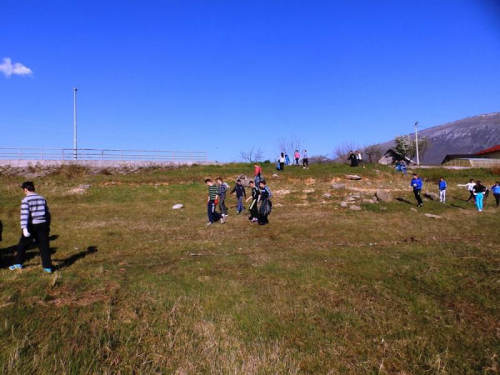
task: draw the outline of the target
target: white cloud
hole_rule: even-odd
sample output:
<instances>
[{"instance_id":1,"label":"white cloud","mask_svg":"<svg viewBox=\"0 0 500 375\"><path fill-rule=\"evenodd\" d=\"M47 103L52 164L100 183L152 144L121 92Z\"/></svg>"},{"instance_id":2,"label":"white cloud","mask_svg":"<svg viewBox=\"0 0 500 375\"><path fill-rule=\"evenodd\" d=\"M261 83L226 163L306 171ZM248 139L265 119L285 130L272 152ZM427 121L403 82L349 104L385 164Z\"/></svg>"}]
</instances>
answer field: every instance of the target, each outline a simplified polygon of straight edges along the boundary
<instances>
[{"instance_id":1,"label":"white cloud","mask_svg":"<svg viewBox=\"0 0 500 375\"><path fill-rule=\"evenodd\" d=\"M10 77L12 75L18 75L22 76L27 75L32 75L33 73L31 69L20 63L16 63L12 64L12 62L10 58L4 58L2 63L0 65L0 72L2 72L6 77Z\"/></svg>"}]
</instances>

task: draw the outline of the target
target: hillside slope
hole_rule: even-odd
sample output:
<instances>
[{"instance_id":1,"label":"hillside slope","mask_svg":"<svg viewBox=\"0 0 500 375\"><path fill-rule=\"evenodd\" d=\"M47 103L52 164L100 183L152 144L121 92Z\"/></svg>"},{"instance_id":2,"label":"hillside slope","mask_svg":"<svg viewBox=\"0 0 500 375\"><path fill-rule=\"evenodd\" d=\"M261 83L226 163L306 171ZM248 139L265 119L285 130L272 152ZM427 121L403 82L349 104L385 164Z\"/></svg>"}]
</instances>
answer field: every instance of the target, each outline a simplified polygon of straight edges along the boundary
<instances>
[{"instance_id":1,"label":"hillside slope","mask_svg":"<svg viewBox=\"0 0 500 375\"><path fill-rule=\"evenodd\" d=\"M419 132L419 137L427 137L431 142L430 148L425 154L422 161L424 164L439 165L447 154L463 154L474 153L489 147L500 144L500 111L495 113L485 114L470 117L441 125L425 129ZM393 140L381 144L382 149L385 150L392 147ZM413 138L414 133L411 134Z\"/></svg>"}]
</instances>

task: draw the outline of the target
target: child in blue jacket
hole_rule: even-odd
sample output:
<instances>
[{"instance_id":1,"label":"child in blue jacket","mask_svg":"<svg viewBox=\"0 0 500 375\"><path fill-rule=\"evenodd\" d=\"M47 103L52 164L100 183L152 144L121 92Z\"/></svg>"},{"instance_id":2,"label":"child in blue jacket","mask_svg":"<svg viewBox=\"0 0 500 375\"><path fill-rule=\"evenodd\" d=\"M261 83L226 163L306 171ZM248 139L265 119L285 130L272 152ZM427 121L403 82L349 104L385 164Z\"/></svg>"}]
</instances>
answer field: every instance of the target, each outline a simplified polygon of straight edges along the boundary
<instances>
[{"instance_id":1,"label":"child in blue jacket","mask_svg":"<svg viewBox=\"0 0 500 375\"><path fill-rule=\"evenodd\" d=\"M440 177L439 184L438 183L439 189L440 201L441 203L445 203L446 198L446 194L447 184L443 177Z\"/></svg>"},{"instance_id":2,"label":"child in blue jacket","mask_svg":"<svg viewBox=\"0 0 500 375\"><path fill-rule=\"evenodd\" d=\"M421 191L423 186L423 182L418 176L416 173L414 173L410 185L413 189L414 194L417 201L418 208L423 206L423 202L421 196Z\"/></svg>"},{"instance_id":3,"label":"child in blue jacket","mask_svg":"<svg viewBox=\"0 0 500 375\"><path fill-rule=\"evenodd\" d=\"M499 207L500 205L500 182L497 181L492 187L491 190L495 198L496 202L496 207Z\"/></svg>"}]
</instances>

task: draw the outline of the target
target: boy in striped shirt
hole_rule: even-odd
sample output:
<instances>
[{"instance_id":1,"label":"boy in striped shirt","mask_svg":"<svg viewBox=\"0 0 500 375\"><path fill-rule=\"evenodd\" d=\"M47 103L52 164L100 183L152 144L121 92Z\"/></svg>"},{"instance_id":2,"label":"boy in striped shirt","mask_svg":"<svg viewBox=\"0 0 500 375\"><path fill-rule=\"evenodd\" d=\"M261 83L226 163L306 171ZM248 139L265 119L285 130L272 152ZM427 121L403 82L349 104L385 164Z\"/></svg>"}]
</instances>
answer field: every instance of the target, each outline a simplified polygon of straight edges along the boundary
<instances>
[{"instance_id":1,"label":"boy in striped shirt","mask_svg":"<svg viewBox=\"0 0 500 375\"><path fill-rule=\"evenodd\" d=\"M216 201L218 198L218 186L214 185L211 179L206 179L205 182L208 187L208 193L207 210L209 222L208 221L207 226L212 224L220 218L221 225L225 223L224 219L219 213L215 211L216 205Z\"/></svg>"},{"instance_id":2,"label":"boy in striped shirt","mask_svg":"<svg viewBox=\"0 0 500 375\"><path fill-rule=\"evenodd\" d=\"M28 247L35 239L37 240L42 261L43 270L48 273L52 273L53 269L49 245L49 238L51 215L45 198L35 193L35 187L33 182L24 182L21 187L25 196L21 204L21 223L22 235L18 245L14 263L9 270L14 270L23 268L23 264L25 260L25 254Z\"/></svg>"}]
</instances>

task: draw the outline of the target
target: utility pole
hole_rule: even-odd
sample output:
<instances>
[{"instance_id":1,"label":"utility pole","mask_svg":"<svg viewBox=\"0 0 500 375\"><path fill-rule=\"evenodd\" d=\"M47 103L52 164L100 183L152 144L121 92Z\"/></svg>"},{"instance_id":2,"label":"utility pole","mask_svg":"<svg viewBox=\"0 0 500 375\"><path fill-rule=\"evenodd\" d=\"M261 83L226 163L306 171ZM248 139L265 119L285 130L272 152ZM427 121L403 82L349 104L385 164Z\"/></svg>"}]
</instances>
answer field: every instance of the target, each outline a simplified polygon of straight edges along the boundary
<instances>
[{"instance_id":1,"label":"utility pole","mask_svg":"<svg viewBox=\"0 0 500 375\"><path fill-rule=\"evenodd\" d=\"M74 160L78 160L78 152L77 131L77 100L76 102L77 88L75 87L73 88L74 96L74 135L73 139L74 153Z\"/></svg>"},{"instance_id":2,"label":"utility pole","mask_svg":"<svg viewBox=\"0 0 500 375\"><path fill-rule=\"evenodd\" d=\"M417 165L420 165L419 154L418 134L418 121L416 121L415 124L415 139L416 151Z\"/></svg>"}]
</instances>

